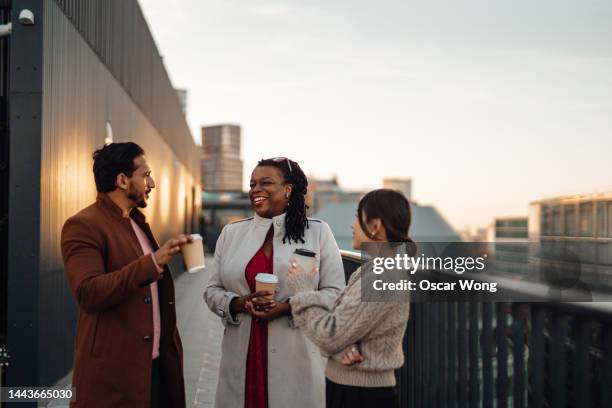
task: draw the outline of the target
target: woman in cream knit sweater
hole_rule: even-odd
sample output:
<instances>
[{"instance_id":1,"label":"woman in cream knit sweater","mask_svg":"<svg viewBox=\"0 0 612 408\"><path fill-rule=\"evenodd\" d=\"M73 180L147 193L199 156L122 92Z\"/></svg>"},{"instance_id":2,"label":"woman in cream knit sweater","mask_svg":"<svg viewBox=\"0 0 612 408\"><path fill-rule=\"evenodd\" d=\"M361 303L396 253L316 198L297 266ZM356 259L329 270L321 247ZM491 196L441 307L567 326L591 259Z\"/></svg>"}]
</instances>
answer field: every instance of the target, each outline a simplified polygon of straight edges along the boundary
<instances>
[{"instance_id":1,"label":"woman in cream knit sweater","mask_svg":"<svg viewBox=\"0 0 612 408\"><path fill-rule=\"evenodd\" d=\"M290 269L287 283L294 293L290 300L294 322L329 357L326 369L326 407L399 407L394 370L402 366L404 361L402 342L409 316L409 302L362 302L362 277L359 269L352 274L345 289L330 310L314 287L313 279L318 270L304 271L294 263ZM408 235L411 218L410 206L407 200L401 193L386 189L379 189L366 194L359 203L356 218L352 225L353 235L353 248L360 249L365 242L412 242Z\"/></svg>"}]
</instances>

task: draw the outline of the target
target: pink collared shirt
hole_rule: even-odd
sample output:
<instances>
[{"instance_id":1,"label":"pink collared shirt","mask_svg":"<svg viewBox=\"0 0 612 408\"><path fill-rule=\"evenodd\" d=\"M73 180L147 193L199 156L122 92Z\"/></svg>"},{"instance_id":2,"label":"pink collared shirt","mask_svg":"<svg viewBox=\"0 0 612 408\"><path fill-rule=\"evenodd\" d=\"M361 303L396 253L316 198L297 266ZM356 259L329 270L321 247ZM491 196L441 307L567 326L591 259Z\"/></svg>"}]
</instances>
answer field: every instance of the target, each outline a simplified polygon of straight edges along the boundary
<instances>
[{"instance_id":1,"label":"pink collared shirt","mask_svg":"<svg viewBox=\"0 0 612 408\"><path fill-rule=\"evenodd\" d=\"M161 328L160 317L160 312L158 290L157 282L150 283L152 309L153 315L153 325L154 333L153 340L152 359L159 357L159 349ZM141 228L137 225L135 221L130 218L131 225L138 239L140 245L145 256L152 253L153 251L152 247L148 238ZM164 270L158 266L153 255L153 260L161 274Z\"/></svg>"}]
</instances>

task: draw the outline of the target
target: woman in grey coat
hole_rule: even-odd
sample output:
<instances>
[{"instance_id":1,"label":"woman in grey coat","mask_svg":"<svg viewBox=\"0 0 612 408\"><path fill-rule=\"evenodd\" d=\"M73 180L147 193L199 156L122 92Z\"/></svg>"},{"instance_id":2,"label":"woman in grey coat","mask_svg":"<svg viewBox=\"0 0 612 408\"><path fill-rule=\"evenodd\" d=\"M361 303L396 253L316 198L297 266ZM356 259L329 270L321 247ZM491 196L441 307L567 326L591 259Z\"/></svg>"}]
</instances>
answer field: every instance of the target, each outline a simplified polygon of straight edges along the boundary
<instances>
[{"instance_id":1,"label":"woman in grey coat","mask_svg":"<svg viewBox=\"0 0 612 408\"><path fill-rule=\"evenodd\" d=\"M332 305L345 285L342 262L336 242L328 225L320 220L306 218L305 195L307 191L307 179L297 163L285 158L261 160L251 175L249 196L255 211L255 216L227 225L223 230L217 242L210 279L203 296L210 309L222 319L225 329L222 345L222 357L215 405L220 408L231 407L245 408L325 407L324 361L319 350L293 323L286 279L291 255L298 247L317 252L317 265L321 269L313 284L320 292L323 302ZM258 272L274 273L279 279L279 286L271 301L265 299L266 292L255 292L254 275Z\"/></svg>"}]
</instances>

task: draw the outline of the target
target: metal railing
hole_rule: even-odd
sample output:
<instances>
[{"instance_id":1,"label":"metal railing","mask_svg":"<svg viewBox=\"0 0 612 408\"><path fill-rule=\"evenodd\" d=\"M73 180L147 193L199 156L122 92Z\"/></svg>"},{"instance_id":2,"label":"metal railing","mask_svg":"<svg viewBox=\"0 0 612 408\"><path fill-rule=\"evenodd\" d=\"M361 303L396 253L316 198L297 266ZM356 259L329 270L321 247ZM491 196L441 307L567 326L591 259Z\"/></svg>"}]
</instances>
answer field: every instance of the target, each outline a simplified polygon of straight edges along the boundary
<instances>
[{"instance_id":1,"label":"metal railing","mask_svg":"<svg viewBox=\"0 0 612 408\"><path fill-rule=\"evenodd\" d=\"M397 371L398 387L402 407L419 408L452 407L554 407L612 407L612 315L609 305L593 303L495 303L475 300L467 302L412 303L410 319L404 340L405 365ZM360 254L348 251L341 251L347 277L361 264Z\"/></svg>"}]
</instances>

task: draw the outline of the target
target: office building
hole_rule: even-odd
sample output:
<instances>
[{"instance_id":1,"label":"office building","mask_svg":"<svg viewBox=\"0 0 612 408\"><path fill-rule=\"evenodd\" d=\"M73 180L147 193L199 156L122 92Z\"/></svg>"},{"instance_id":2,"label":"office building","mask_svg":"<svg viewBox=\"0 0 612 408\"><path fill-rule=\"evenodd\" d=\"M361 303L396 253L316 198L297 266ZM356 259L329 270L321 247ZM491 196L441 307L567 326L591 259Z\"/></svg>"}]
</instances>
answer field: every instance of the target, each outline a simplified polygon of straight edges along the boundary
<instances>
[{"instance_id":1,"label":"office building","mask_svg":"<svg viewBox=\"0 0 612 408\"><path fill-rule=\"evenodd\" d=\"M209 126L202 127L201 132L202 144L201 167L202 181L204 190L210 192L231 192L242 191L243 187L243 163L240 157L241 149L241 129L239 125L225 124Z\"/></svg>"},{"instance_id":2,"label":"office building","mask_svg":"<svg viewBox=\"0 0 612 408\"><path fill-rule=\"evenodd\" d=\"M539 200L529 204L529 240L533 248L532 259L536 262L551 253L559 260L578 268L580 273L580 279L591 286L596 291L612 291L612 193L597 193ZM534 244L539 244L539 251L535 249Z\"/></svg>"},{"instance_id":3,"label":"office building","mask_svg":"<svg viewBox=\"0 0 612 408\"><path fill-rule=\"evenodd\" d=\"M499 217L494 220L490 229L490 239L489 244L493 244L493 252L495 256L495 272L518 274L525 274L529 273L528 269L529 261L528 217Z\"/></svg>"}]
</instances>

